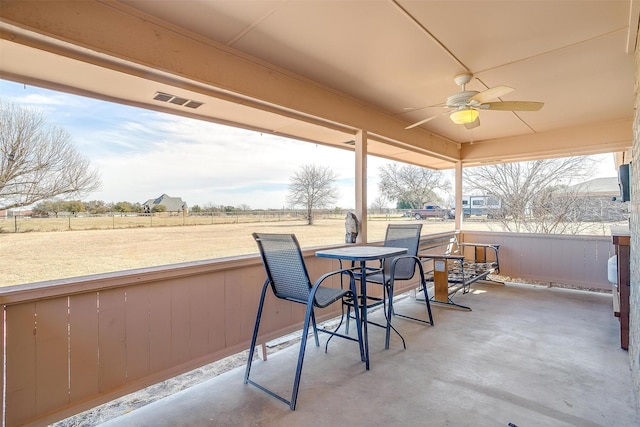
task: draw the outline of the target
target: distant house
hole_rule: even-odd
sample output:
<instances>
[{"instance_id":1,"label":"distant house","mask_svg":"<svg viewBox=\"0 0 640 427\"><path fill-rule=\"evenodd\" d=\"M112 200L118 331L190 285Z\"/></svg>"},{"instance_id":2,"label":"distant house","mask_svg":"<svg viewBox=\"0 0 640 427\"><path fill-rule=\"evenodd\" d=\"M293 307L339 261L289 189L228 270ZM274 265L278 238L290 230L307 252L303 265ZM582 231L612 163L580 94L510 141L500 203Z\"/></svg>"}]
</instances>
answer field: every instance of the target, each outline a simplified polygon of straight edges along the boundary
<instances>
[{"instance_id":1,"label":"distant house","mask_svg":"<svg viewBox=\"0 0 640 427\"><path fill-rule=\"evenodd\" d=\"M0 218L7 219L7 218L20 217L30 217L33 215L33 211L24 209L25 210L15 209L11 209L7 210L0 210Z\"/></svg>"},{"instance_id":2,"label":"distant house","mask_svg":"<svg viewBox=\"0 0 640 427\"><path fill-rule=\"evenodd\" d=\"M569 187L565 190L555 191L555 197L562 197L566 194L572 194L584 199L585 203L581 206L577 215L582 220L620 221L628 218L629 212L628 205L619 201L614 201L613 198L619 199L620 195L620 191L617 177L607 177L605 178L597 178Z\"/></svg>"},{"instance_id":3,"label":"distant house","mask_svg":"<svg viewBox=\"0 0 640 427\"><path fill-rule=\"evenodd\" d=\"M183 200L179 197L171 197L166 194L163 194L159 197L154 199L150 199L143 203L143 208L145 212L152 212L155 206L162 205L166 208L166 212L184 212L185 214L189 211L186 202L181 201Z\"/></svg>"},{"instance_id":4,"label":"distant house","mask_svg":"<svg viewBox=\"0 0 640 427\"><path fill-rule=\"evenodd\" d=\"M571 190L575 188L579 190L579 194L585 197L604 197L610 200L613 197L619 197L620 191L617 177L606 177L604 178L596 178L576 185L570 188Z\"/></svg>"}]
</instances>

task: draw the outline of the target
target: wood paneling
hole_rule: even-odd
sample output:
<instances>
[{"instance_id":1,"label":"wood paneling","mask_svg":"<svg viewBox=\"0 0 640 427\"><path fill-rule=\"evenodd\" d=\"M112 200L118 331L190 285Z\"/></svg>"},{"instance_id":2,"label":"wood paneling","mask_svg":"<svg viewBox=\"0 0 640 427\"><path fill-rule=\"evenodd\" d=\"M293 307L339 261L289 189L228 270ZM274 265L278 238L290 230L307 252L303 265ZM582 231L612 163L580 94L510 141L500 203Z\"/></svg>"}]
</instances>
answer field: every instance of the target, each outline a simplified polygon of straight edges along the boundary
<instances>
[{"instance_id":1,"label":"wood paneling","mask_svg":"<svg viewBox=\"0 0 640 427\"><path fill-rule=\"evenodd\" d=\"M126 302L125 298L126 290L122 288L118 288L99 292L98 324L99 366L99 387L101 392L106 392L117 388L126 384Z\"/></svg>"},{"instance_id":2,"label":"wood paneling","mask_svg":"<svg viewBox=\"0 0 640 427\"><path fill-rule=\"evenodd\" d=\"M5 330L5 306L0 306L0 337L6 337ZM4 339L0 339L0 366L5 366L5 352L6 348ZM5 397L5 381L0 381L0 395ZM0 401L0 410L3 415L6 409L5 400L3 397Z\"/></svg>"},{"instance_id":3,"label":"wood paneling","mask_svg":"<svg viewBox=\"0 0 640 427\"><path fill-rule=\"evenodd\" d=\"M151 327L150 322L149 301L152 285L141 285L127 288L126 293L126 369L127 381L142 378L151 373L150 362L150 335Z\"/></svg>"},{"instance_id":4,"label":"wood paneling","mask_svg":"<svg viewBox=\"0 0 640 427\"><path fill-rule=\"evenodd\" d=\"M170 312L166 313L171 317L170 339L171 349L171 363L173 366L181 364L189 360L190 346L190 336L189 332L190 320L190 295L191 282L185 286L178 286L180 279L174 279L171 283L171 305Z\"/></svg>"},{"instance_id":5,"label":"wood paneling","mask_svg":"<svg viewBox=\"0 0 640 427\"><path fill-rule=\"evenodd\" d=\"M210 324L208 320L209 306L211 303L208 297L208 284L202 277L191 285L189 289L189 331L190 344L189 351L190 351L189 358L194 359L206 355L209 350L209 330Z\"/></svg>"},{"instance_id":6,"label":"wood paneling","mask_svg":"<svg viewBox=\"0 0 640 427\"><path fill-rule=\"evenodd\" d=\"M92 292L88 293L70 296L69 308L70 346L70 402L77 402L97 394L99 390L99 368L98 323L97 293Z\"/></svg>"},{"instance_id":7,"label":"wood paneling","mask_svg":"<svg viewBox=\"0 0 640 427\"><path fill-rule=\"evenodd\" d=\"M36 417L36 390L37 386L36 363L37 354L36 337L36 303L32 302L6 308L6 323L7 327L6 344L6 425L20 425L24 420Z\"/></svg>"},{"instance_id":8,"label":"wood paneling","mask_svg":"<svg viewBox=\"0 0 640 427\"><path fill-rule=\"evenodd\" d=\"M57 298L55 299L36 302L36 321L37 325L36 342L37 349L36 358L36 407L37 413L45 413L59 407L63 407L69 403L69 387L68 380L69 368L68 361L69 335L68 298Z\"/></svg>"},{"instance_id":9,"label":"wood paneling","mask_svg":"<svg viewBox=\"0 0 640 427\"><path fill-rule=\"evenodd\" d=\"M464 231L462 237L464 242L501 244L499 254L501 275L521 279L539 281L555 284L571 285L580 288L610 290L611 286L607 279L607 262L609 257L613 255L614 250L609 237L605 236L585 236L503 233Z\"/></svg>"},{"instance_id":10,"label":"wood paneling","mask_svg":"<svg viewBox=\"0 0 640 427\"><path fill-rule=\"evenodd\" d=\"M207 340L209 353L215 353L223 351L227 345L226 334L228 320L225 314L227 285L226 287L224 280L225 275L222 271L206 277L207 285L206 304L207 302ZM249 340L250 336L246 337L241 337L241 341Z\"/></svg>"},{"instance_id":11,"label":"wood paneling","mask_svg":"<svg viewBox=\"0 0 640 427\"><path fill-rule=\"evenodd\" d=\"M149 304L150 328L150 367L152 372L158 372L171 367L171 360L172 356L171 345L171 335L172 331L171 322L171 305L172 289L169 283L159 283L154 285L150 293Z\"/></svg>"}]
</instances>

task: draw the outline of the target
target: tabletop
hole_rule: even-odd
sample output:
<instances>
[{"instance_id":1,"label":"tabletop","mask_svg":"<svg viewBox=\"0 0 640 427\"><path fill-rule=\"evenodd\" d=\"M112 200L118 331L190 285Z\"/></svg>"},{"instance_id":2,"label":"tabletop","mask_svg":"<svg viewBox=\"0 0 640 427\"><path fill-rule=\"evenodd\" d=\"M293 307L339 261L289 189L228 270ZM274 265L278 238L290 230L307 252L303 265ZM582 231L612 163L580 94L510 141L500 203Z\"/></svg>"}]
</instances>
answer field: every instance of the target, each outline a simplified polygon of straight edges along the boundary
<instances>
[{"instance_id":1,"label":"tabletop","mask_svg":"<svg viewBox=\"0 0 640 427\"><path fill-rule=\"evenodd\" d=\"M405 254L407 253L407 248L363 245L357 245L331 249L321 250L316 252L316 256L321 257L348 260L357 261L378 260L384 258Z\"/></svg>"}]
</instances>

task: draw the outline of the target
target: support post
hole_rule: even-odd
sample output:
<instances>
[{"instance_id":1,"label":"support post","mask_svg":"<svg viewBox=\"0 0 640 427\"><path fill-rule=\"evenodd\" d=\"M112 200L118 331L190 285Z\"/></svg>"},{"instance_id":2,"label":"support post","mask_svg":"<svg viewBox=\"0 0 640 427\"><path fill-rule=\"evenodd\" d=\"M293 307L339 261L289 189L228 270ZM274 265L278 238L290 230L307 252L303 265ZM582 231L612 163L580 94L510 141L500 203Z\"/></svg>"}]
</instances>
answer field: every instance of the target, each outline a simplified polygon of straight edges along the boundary
<instances>
[{"instance_id":1,"label":"support post","mask_svg":"<svg viewBox=\"0 0 640 427\"><path fill-rule=\"evenodd\" d=\"M359 233L355 243L364 244L368 242L367 235L367 131L363 130L359 130L355 136L355 212L360 224Z\"/></svg>"},{"instance_id":2,"label":"support post","mask_svg":"<svg viewBox=\"0 0 640 427\"><path fill-rule=\"evenodd\" d=\"M462 193L463 170L461 161L456 161L455 166L455 230L461 230L463 223L463 218Z\"/></svg>"}]
</instances>

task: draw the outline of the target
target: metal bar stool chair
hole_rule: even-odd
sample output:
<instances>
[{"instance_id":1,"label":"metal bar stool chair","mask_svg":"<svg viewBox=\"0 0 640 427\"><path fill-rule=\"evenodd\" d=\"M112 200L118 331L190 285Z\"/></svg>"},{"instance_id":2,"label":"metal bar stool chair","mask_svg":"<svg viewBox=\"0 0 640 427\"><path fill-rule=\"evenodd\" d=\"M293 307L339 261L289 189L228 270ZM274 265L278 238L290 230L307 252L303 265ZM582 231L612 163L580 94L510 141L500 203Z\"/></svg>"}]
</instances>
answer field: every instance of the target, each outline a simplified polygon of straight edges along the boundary
<instances>
[{"instance_id":1,"label":"metal bar stool chair","mask_svg":"<svg viewBox=\"0 0 640 427\"><path fill-rule=\"evenodd\" d=\"M386 320L386 325L378 325L386 328L385 348L389 349L390 333L392 328L402 339L403 347L407 348L404 338L391 323L392 316L398 316L428 324L433 326L434 322L430 304L422 265L417 255L419 247L422 224L389 224L385 236L384 246L407 248L407 254L384 260L382 268L371 272L367 277L367 282L383 285L383 301ZM410 280L415 276L416 266L419 273L419 278L421 282L421 289L425 297L428 320L420 319L395 312L393 305L394 285L395 280Z\"/></svg>"},{"instance_id":2,"label":"metal bar stool chair","mask_svg":"<svg viewBox=\"0 0 640 427\"><path fill-rule=\"evenodd\" d=\"M312 284L296 237L292 234L280 234L252 233L257 243L267 276L262 289L244 379L245 384L249 383L290 406L290 410L295 410L303 364L308 332L310 322L312 326L316 345L319 346L318 331L359 342L360 359L364 362L364 351L359 311L357 307L357 294L354 277L351 271L345 270L340 270L327 273ZM250 373L254 355L266 292L270 284L275 297L293 302L306 305L306 310L292 394L289 400L250 379ZM356 307L357 338L336 332L340 325L333 331L317 328L314 308L323 308L347 298L352 300ZM348 274L350 278L348 289L326 287L320 285L330 276Z\"/></svg>"}]
</instances>

